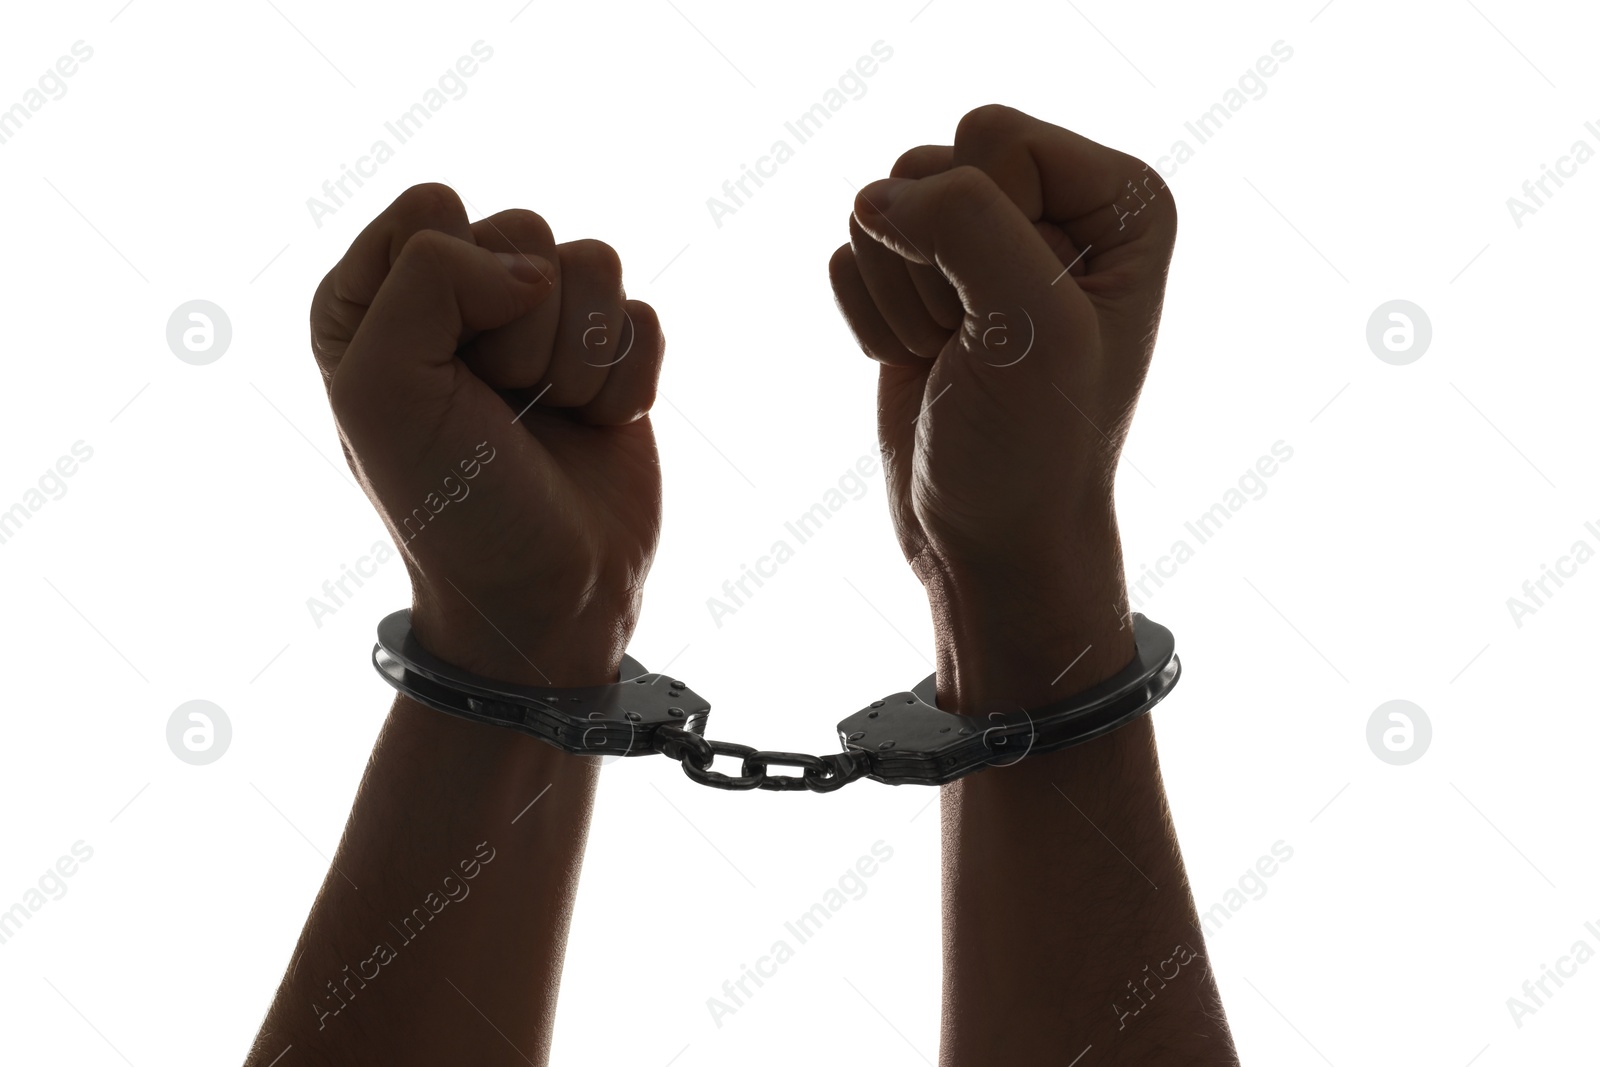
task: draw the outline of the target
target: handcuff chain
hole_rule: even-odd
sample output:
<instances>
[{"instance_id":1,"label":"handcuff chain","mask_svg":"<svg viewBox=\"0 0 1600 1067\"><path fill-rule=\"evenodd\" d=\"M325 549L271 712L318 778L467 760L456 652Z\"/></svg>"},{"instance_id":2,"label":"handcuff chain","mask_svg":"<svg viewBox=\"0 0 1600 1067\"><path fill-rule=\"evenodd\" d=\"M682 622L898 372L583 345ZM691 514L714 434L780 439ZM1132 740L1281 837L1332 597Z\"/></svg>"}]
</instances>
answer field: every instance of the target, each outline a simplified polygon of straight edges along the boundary
<instances>
[{"instance_id":1,"label":"handcuff chain","mask_svg":"<svg viewBox=\"0 0 1600 1067\"><path fill-rule=\"evenodd\" d=\"M697 783L714 788L740 791L754 789L781 791L809 790L813 792L831 792L867 774L870 768L866 754L858 751L848 751L821 756L799 753L762 750L731 742L710 740L693 731L664 724L655 731L653 747L656 752L680 761L686 776ZM713 770L712 765L716 756L739 757L742 761L740 775L734 776ZM799 768L803 772L798 775L768 774L768 767L775 764Z\"/></svg>"}]
</instances>

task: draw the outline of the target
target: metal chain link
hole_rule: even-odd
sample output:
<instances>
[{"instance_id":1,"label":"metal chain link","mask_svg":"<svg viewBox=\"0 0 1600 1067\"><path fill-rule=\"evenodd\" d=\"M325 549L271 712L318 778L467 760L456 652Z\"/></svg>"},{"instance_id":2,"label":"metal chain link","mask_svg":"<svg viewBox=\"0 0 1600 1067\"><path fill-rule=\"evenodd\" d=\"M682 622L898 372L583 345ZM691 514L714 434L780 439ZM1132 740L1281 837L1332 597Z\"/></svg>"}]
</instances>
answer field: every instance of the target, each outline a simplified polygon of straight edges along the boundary
<instances>
[{"instance_id":1,"label":"metal chain link","mask_svg":"<svg viewBox=\"0 0 1600 1067\"><path fill-rule=\"evenodd\" d=\"M742 744L711 740L689 730L672 726L660 726L654 736L654 751L680 761L686 775L697 783L718 789L831 792L867 774L870 769L867 754L859 752L843 752L820 756L798 753L759 750ZM712 765L717 756L739 757L742 761L740 775L732 776L713 770ZM799 775L768 775L768 767L774 764L802 769Z\"/></svg>"}]
</instances>

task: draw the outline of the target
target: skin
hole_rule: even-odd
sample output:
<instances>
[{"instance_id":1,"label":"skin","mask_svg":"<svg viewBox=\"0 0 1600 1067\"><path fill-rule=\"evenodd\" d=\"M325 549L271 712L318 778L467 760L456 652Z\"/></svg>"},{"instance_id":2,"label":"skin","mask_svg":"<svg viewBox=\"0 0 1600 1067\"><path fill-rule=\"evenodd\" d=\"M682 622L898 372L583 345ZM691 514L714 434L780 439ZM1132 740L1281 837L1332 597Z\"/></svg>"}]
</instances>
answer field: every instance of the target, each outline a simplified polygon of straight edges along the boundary
<instances>
[{"instance_id":1,"label":"skin","mask_svg":"<svg viewBox=\"0 0 1600 1067\"><path fill-rule=\"evenodd\" d=\"M413 585L412 626L430 652L476 673L531 685L577 686L613 682L633 627L660 526L660 477L649 418L664 348L652 308L624 296L616 254L598 241L555 244L546 223L530 211L508 211L471 224L457 195L442 185L411 188L362 232L313 297L310 336L350 464L403 552ZM505 730L456 719L397 697L373 752L340 845L247 1063L267 1065L293 1046L283 1064L546 1063L566 936L596 784L597 764ZM420 906L419 932L398 926ZM373 959L378 945L389 945L393 959Z\"/></svg>"},{"instance_id":2,"label":"skin","mask_svg":"<svg viewBox=\"0 0 1600 1067\"><path fill-rule=\"evenodd\" d=\"M1152 354L1177 221L1172 196L1155 172L1136 159L1014 110L992 104L964 116L950 145L916 147L899 158L889 177L861 189L849 222L851 239L829 265L837 302L866 354L880 363L878 416L895 530L906 559L926 589L936 633L939 705L970 714L1034 707L1068 696L1118 672L1134 655L1112 493L1117 461ZM942 790L944 959L941 1065L1067 1063L1094 1049L1086 1063L1235 1064L1237 1060L1211 973L1161 781L1150 719L1146 717L1099 740L967 777Z\"/></svg>"},{"instance_id":3,"label":"skin","mask_svg":"<svg viewBox=\"0 0 1600 1067\"><path fill-rule=\"evenodd\" d=\"M972 713L1050 703L1116 673L1133 655L1112 493L1118 456L1151 355L1177 219L1169 191L1138 161L1007 108L983 107L963 118L950 145L915 148L857 198L847 244L830 263L838 304L866 353L880 363L879 424L896 535L934 613L940 706ZM654 312L623 294L615 255L594 241L556 245L539 217L519 210L471 223L450 189L419 185L365 229L316 292L311 337L350 464L401 547L413 582L413 627L435 655L480 674L540 686L612 681L634 625L660 525L660 480L649 417L664 346ZM398 698L376 746L338 851L247 1063L371 1063L545 1064L566 937L595 787L596 766L516 734L439 714ZM1147 717L1098 741L972 776L943 789L943 1065L1071 1063L1236 1064L1159 777L1152 727ZM439 891L451 897L412 939L392 927ZM397 947L387 962L368 963L378 942ZM471 476L460 463L493 451Z\"/></svg>"}]
</instances>

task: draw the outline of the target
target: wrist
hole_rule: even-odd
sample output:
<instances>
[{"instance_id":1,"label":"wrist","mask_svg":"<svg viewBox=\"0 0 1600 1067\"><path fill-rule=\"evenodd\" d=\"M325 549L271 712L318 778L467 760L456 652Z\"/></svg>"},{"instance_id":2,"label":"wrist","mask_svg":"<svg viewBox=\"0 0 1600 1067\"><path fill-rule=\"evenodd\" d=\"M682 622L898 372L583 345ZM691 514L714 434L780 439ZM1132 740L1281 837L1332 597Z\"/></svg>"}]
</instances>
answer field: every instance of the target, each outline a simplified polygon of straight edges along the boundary
<instances>
[{"instance_id":1,"label":"wrist","mask_svg":"<svg viewBox=\"0 0 1600 1067\"><path fill-rule=\"evenodd\" d=\"M977 565L925 560L919 570L932 612L936 641L938 706L971 715L1036 707L1071 696L1117 673L1133 659L1135 645L1124 609L1126 597L1120 548L1113 521L1099 527L1092 535L1074 540L1072 549L1046 561L1020 557Z\"/></svg>"},{"instance_id":2,"label":"wrist","mask_svg":"<svg viewBox=\"0 0 1600 1067\"><path fill-rule=\"evenodd\" d=\"M580 611L559 617L533 618L526 616L490 618L471 605L447 610L436 601L419 594L414 597L411 619L414 633L427 651L456 667L497 681L536 687L574 687L615 683L622 658L635 627L639 606L636 601L625 604L590 604Z\"/></svg>"}]
</instances>

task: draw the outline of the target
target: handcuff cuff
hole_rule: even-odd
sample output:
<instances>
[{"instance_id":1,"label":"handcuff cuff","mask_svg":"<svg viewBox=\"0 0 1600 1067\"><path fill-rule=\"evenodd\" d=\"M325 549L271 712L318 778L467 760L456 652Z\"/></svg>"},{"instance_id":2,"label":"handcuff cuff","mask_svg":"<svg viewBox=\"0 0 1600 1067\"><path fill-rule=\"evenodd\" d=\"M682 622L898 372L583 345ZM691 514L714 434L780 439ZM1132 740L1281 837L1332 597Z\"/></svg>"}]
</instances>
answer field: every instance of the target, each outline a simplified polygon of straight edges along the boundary
<instances>
[{"instance_id":1,"label":"handcuff cuff","mask_svg":"<svg viewBox=\"0 0 1600 1067\"><path fill-rule=\"evenodd\" d=\"M1181 670L1171 631L1136 612L1131 615L1135 650L1132 661L1117 674L1073 696L1036 708L974 716L945 711L936 706L936 673L908 691L891 694L844 718L836 727L843 751L820 756L764 750L704 737L711 704L676 678L649 672L634 658L624 653L616 683L584 687L531 687L483 678L439 660L421 645L411 628L408 609L387 615L379 624L372 658L379 675L397 690L427 707L466 719L517 730L571 754L620 757L661 754L680 761L690 779L714 788L830 792L862 776L885 784L943 785L988 766L1001 766L1099 738L1150 711L1175 686ZM741 758L740 774L733 776L711 769L716 756ZM799 774L768 774L773 765L798 769Z\"/></svg>"}]
</instances>

